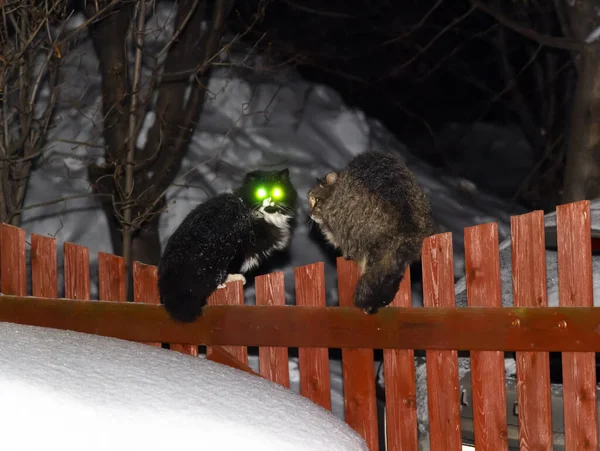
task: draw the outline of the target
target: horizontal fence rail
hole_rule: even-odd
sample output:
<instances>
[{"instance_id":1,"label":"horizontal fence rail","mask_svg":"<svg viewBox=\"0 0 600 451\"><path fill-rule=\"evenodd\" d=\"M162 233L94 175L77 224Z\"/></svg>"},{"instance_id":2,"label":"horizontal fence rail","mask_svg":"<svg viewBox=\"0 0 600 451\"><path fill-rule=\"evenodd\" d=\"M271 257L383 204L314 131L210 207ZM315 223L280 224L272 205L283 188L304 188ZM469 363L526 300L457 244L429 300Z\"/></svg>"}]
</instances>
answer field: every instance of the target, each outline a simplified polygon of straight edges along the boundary
<instances>
[{"instance_id":1,"label":"horizontal fence rail","mask_svg":"<svg viewBox=\"0 0 600 451\"><path fill-rule=\"evenodd\" d=\"M558 307L539 309L505 308L403 308L389 307L370 317L353 307L325 307L319 308L291 306L209 306L195 323L179 324L169 318L163 306L155 305L99 301L81 302L65 299L0 296L0 321L65 329L136 341L159 341L171 343L195 343L208 345L290 347L450 350L550 351L600 352L600 308Z\"/></svg>"},{"instance_id":2,"label":"horizontal fence rail","mask_svg":"<svg viewBox=\"0 0 600 451\"><path fill-rule=\"evenodd\" d=\"M477 450L507 450L508 444L504 351L516 351L519 440L521 449L552 450L553 415L564 415L565 449L598 449L595 351L600 353L600 308L593 307L593 286L590 202L584 201L558 206L556 219L559 307L548 308L546 255L543 212L538 211L511 218L513 308L502 307L498 229L494 222L464 229L467 307L456 309L454 294L454 264L451 233L441 233L425 239L422 254L424 308L412 308L410 274L408 269L393 304L370 316L353 306L353 292L360 274L354 262L337 258L337 272L339 307L326 307L324 263L317 263L295 268L295 305L285 305L283 272L255 277L256 306L245 306L242 282L233 282L211 295L203 315L191 325L174 322L159 303L156 267L135 262L133 269L133 302L127 302L125 262L120 256L98 253L98 300L90 300L90 266L88 249L73 243L64 243L64 300L59 294L56 239L32 234L30 246L32 296L28 296L25 230L2 224L0 230L0 321L77 331L136 341L198 356L198 345L206 345L206 358L262 376L289 389L290 383L288 348L298 348L299 381L300 393L328 410L332 409L329 348L342 348L345 421L362 435L371 450L379 449L378 421L373 350L383 349L388 450L418 451L417 394L414 350L426 350L429 435L431 449L461 450L461 406L457 351L470 351L474 440ZM562 352L564 412L551 412L549 351ZM248 347L259 347L259 373L248 367Z\"/></svg>"}]
</instances>

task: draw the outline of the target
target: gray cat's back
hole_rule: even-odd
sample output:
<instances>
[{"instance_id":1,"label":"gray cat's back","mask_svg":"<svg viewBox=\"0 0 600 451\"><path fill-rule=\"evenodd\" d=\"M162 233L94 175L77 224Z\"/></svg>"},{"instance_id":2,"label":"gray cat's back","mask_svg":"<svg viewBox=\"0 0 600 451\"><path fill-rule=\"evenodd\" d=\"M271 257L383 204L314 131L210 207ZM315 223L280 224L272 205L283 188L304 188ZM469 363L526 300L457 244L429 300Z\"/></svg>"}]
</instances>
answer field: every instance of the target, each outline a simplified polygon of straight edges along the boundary
<instances>
[{"instance_id":1,"label":"gray cat's back","mask_svg":"<svg viewBox=\"0 0 600 451\"><path fill-rule=\"evenodd\" d=\"M369 193L378 207L384 209L389 219L394 218L397 226L405 233L434 234L435 226L432 220L429 202L415 176L400 158L388 153L379 151L369 151L355 157L348 165L344 172L347 178L355 180L365 191Z\"/></svg>"}]
</instances>

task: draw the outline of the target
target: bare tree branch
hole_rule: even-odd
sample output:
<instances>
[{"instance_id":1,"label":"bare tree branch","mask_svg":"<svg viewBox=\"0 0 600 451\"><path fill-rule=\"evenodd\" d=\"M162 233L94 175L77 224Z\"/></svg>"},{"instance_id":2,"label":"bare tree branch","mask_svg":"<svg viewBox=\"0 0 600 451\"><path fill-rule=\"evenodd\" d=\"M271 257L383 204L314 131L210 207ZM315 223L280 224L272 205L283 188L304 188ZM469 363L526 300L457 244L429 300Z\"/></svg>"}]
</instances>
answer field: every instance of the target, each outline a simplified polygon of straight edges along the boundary
<instances>
[{"instance_id":1,"label":"bare tree branch","mask_svg":"<svg viewBox=\"0 0 600 451\"><path fill-rule=\"evenodd\" d=\"M146 0L139 0L137 4L137 27L134 33L134 39L136 47L133 84L131 98L129 125L128 147L126 159L125 180L125 205L123 215L123 256L125 260L127 269L130 273L132 269L131 241L132 239L132 209L131 204L134 185L134 174L135 154L138 128L136 123L138 106L142 64L142 55L144 39L144 33L146 10ZM126 281L130 280L129 274Z\"/></svg>"},{"instance_id":2,"label":"bare tree branch","mask_svg":"<svg viewBox=\"0 0 600 451\"><path fill-rule=\"evenodd\" d=\"M442 29L424 46L412 57L406 61L399 65L394 67L394 73L409 66L413 63L420 57L428 51L440 38L450 30L468 17L475 9L474 5L463 14L455 18ZM389 77L386 75L381 77L379 81L383 80L383 79Z\"/></svg>"},{"instance_id":3,"label":"bare tree branch","mask_svg":"<svg viewBox=\"0 0 600 451\"><path fill-rule=\"evenodd\" d=\"M502 13L491 8L485 4L476 0L471 0L472 6L487 14L497 20L498 22L516 32L534 41L543 46L551 47L559 49L572 50L581 50L585 44L580 42L565 38L560 38L539 33L516 22L507 17Z\"/></svg>"},{"instance_id":4,"label":"bare tree branch","mask_svg":"<svg viewBox=\"0 0 600 451\"><path fill-rule=\"evenodd\" d=\"M310 8L305 6L292 1L293 0L283 0L286 4L292 8L297 9L304 12L320 16L325 16L335 18L345 19L353 17L353 16L349 14L330 11L316 10L318 9Z\"/></svg>"},{"instance_id":5,"label":"bare tree branch","mask_svg":"<svg viewBox=\"0 0 600 451\"><path fill-rule=\"evenodd\" d=\"M414 33L424 25L432 14L434 13L443 2L445 0L437 0L436 2L427 12L418 23L410 27L408 32L402 34L393 38L383 42L384 45L388 45L393 44L406 38Z\"/></svg>"},{"instance_id":6,"label":"bare tree branch","mask_svg":"<svg viewBox=\"0 0 600 451\"><path fill-rule=\"evenodd\" d=\"M66 1L56 0L52 2L40 2L25 0L16 8L2 7L0 11L4 27L0 27L0 100L3 104L0 113L0 222L9 222L17 226L20 222L20 213L33 163L43 152L58 96L58 73L60 53L56 51L57 40L61 38L68 18ZM55 30L56 40L49 31L49 25L51 21L59 22L59 27ZM47 94L40 99L40 93L43 88ZM12 35L8 28L10 24Z\"/></svg>"}]
</instances>

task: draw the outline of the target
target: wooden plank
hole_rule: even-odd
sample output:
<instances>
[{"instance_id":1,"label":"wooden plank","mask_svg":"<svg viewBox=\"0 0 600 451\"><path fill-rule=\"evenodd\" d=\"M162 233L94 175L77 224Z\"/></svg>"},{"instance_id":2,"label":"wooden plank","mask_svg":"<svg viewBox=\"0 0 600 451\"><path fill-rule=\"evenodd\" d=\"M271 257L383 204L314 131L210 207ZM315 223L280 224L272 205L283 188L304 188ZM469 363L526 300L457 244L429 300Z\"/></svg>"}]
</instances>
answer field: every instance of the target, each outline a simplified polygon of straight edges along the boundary
<instances>
[{"instance_id":1,"label":"wooden plank","mask_svg":"<svg viewBox=\"0 0 600 451\"><path fill-rule=\"evenodd\" d=\"M27 274L26 263L25 230L5 224L0 224L0 292L7 295L23 296L27 296Z\"/></svg>"},{"instance_id":2,"label":"wooden plank","mask_svg":"<svg viewBox=\"0 0 600 451\"><path fill-rule=\"evenodd\" d=\"M444 351L428 351L426 353L427 382L428 388L428 403L430 438L430 446L432 450L460 451L462 447L460 421L458 369L458 356L456 350ZM438 307L455 308L453 256L452 251L452 236L450 232L429 237L424 240L422 254L424 306L429 307Z\"/></svg>"},{"instance_id":3,"label":"wooden plank","mask_svg":"<svg viewBox=\"0 0 600 451\"><path fill-rule=\"evenodd\" d=\"M200 318L191 324L182 324L171 320L162 305L153 305L99 301L85 303L63 299L11 296L0 296L0 321L5 321L92 333L134 341L159 341L173 343L196 343L209 345L254 346L276 346L318 348L346 348L365 347L381 349L545 351L578 351L599 352L600 309L595 307L511 308L476 309L472 308L402 308L386 307L375 315L367 316L358 309L342 307L242 306L209 306Z\"/></svg>"},{"instance_id":4,"label":"wooden plank","mask_svg":"<svg viewBox=\"0 0 600 451\"><path fill-rule=\"evenodd\" d=\"M133 268L134 302L155 305L160 305L160 298L157 281L158 282L157 267L152 265L147 265L137 261L133 261ZM161 342L143 342L156 347L162 347Z\"/></svg>"},{"instance_id":5,"label":"wooden plank","mask_svg":"<svg viewBox=\"0 0 600 451\"><path fill-rule=\"evenodd\" d=\"M259 347L259 366L260 374L267 379L279 384L290 389L288 354L288 348L284 347ZM256 305L273 306L285 306L284 274L283 271L255 277Z\"/></svg>"},{"instance_id":6,"label":"wooden plank","mask_svg":"<svg viewBox=\"0 0 600 451\"><path fill-rule=\"evenodd\" d=\"M470 354L473 401L474 434L475 446L478 451L491 451L508 450L504 353L500 351L474 351ZM500 275L500 266L497 223L488 223L464 229L467 300L469 307L502 307Z\"/></svg>"},{"instance_id":7,"label":"wooden plank","mask_svg":"<svg viewBox=\"0 0 600 451\"><path fill-rule=\"evenodd\" d=\"M558 255L559 301L561 306L578 307L593 307L593 286L591 252L591 229L589 200L557 206L557 233ZM591 353L581 353L565 352L562 357L564 410L565 446L566 451L575 450L598 449L598 419L596 395L596 378L595 355ZM564 327L570 327L567 323Z\"/></svg>"},{"instance_id":8,"label":"wooden plank","mask_svg":"<svg viewBox=\"0 0 600 451\"><path fill-rule=\"evenodd\" d=\"M257 373L253 370L247 365L243 364L240 360L228 352L221 346L211 346L211 352L207 359L208 360L235 368L256 376L263 377Z\"/></svg>"},{"instance_id":9,"label":"wooden plank","mask_svg":"<svg viewBox=\"0 0 600 451\"><path fill-rule=\"evenodd\" d=\"M98 252L98 269L99 291L99 300L127 302L126 287L126 273L125 262L122 257L110 254Z\"/></svg>"},{"instance_id":10,"label":"wooden plank","mask_svg":"<svg viewBox=\"0 0 600 451\"><path fill-rule=\"evenodd\" d=\"M179 352L185 354L193 356L198 356L198 345L190 344L186 344L170 343L169 349L173 351ZM208 352L206 357L210 360L215 360L210 358L211 356Z\"/></svg>"},{"instance_id":11,"label":"wooden plank","mask_svg":"<svg viewBox=\"0 0 600 451\"><path fill-rule=\"evenodd\" d=\"M416 385L414 355L414 350L384 349L384 371L386 410L387 451L418 451L416 395ZM411 292L410 268L407 268L399 289L390 307L412 307Z\"/></svg>"},{"instance_id":12,"label":"wooden plank","mask_svg":"<svg viewBox=\"0 0 600 451\"><path fill-rule=\"evenodd\" d=\"M54 238L31 234L31 255L32 277L32 292L33 296L54 298L58 298L58 281L56 241Z\"/></svg>"},{"instance_id":13,"label":"wooden plank","mask_svg":"<svg viewBox=\"0 0 600 451\"><path fill-rule=\"evenodd\" d=\"M328 348L326 347L315 348L299 347L300 394L326 409L331 410L330 374ZM296 307L288 310L292 312L298 312L299 307L308 307L315 311L322 310L315 307L326 307L324 264L321 262L295 268L295 281ZM321 323L304 323L302 333L308 336L326 326ZM358 312L364 317L364 313ZM273 309L277 307L268 307Z\"/></svg>"},{"instance_id":14,"label":"wooden plank","mask_svg":"<svg viewBox=\"0 0 600 451\"><path fill-rule=\"evenodd\" d=\"M90 279L89 256L89 248L66 242L64 244L64 271L65 297L69 299L78 300L90 300Z\"/></svg>"},{"instance_id":15,"label":"wooden plank","mask_svg":"<svg viewBox=\"0 0 600 451\"><path fill-rule=\"evenodd\" d=\"M552 451L552 430L549 353L545 352L516 352L517 372L517 393L520 449L527 451ZM515 307L525 307L538 308L547 306L547 278L544 221L543 211L538 211L523 215L511 217L512 249L513 297Z\"/></svg>"},{"instance_id":16,"label":"wooden plank","mask_svg":"<svg viewBox=\"0 0 600 451\"><path fill-rule=\"evenodd\" d=\"M345 414L345 421L365 439L369 449L374 450L379 449L378 425L376 395L376 391L373 349L357 348L344 348L342 352L342 360L343 382ZM338 290L339 306L354 307L354 293L360 274L358 266L353 262L338 256L337 261Z\"/></svg>"},{"instance_id":17,"label":"wooden plank","mask_svg":"<svg viewBox=\"0 0 600 451\"><path fill-rule=\"evenodd\" d=\"M237 307L244 306L244 296L243 285L241 281L228 282L225 288L216 290L208 299L207 305L232 306L236 306ZM248 366L248 359L247 346L239 345L237 346L223 346L223 350L229 353L240 361L243 365ZM212 346L207 346L206 354L207 358L210 358L213 351ZM197 344L201 342L193 342Z\"/></svg>"}]
</instances>

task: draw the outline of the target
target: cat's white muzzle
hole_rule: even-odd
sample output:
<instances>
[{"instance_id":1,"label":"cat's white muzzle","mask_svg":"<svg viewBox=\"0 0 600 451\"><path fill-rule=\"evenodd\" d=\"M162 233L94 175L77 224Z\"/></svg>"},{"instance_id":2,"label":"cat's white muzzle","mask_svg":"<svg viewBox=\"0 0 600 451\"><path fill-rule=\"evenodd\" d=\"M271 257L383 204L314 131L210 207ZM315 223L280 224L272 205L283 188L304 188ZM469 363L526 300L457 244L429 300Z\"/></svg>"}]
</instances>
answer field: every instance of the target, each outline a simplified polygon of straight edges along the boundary
<instances>
[{"instance_id":1,"label":"cat's white muzzle","mask_svg":"<svg viewBox=\"0 0 600 451\"><path fill-rule=\"evenodd\" d=\"M270 197L265 199L264 199L261 206L258 210L265 220L279 228L289 228L289 224L288 221L290 217L281 213L277 211L273 212L268 212L264 209L267 207L275 207L275 201L274 203Z\"/></svg>"},{"instance_id":2,"label":"cat's white muzzle","mask_svg":"<svg viewBox=\"0 0 600 451\"><path fill-rule=\"evenodd\" d=\"M270 206L274 207L275 205L275 204L269 196L268 198L264 199L260 208L262 210L264 210L265 207Z\"/></svg>"}]
</instances>

